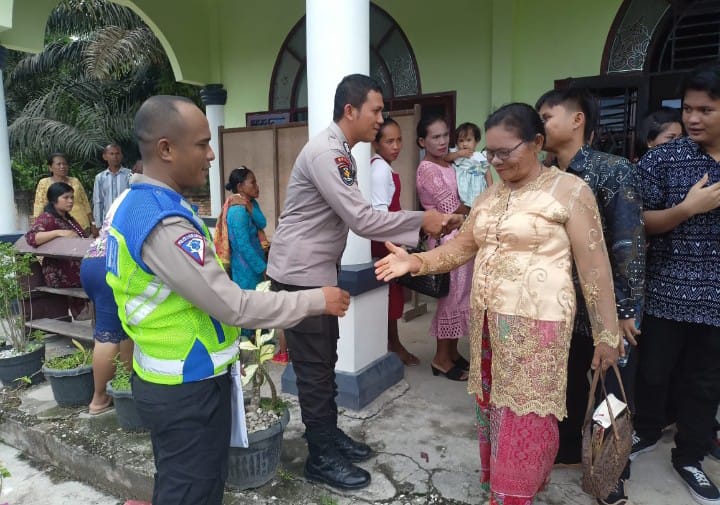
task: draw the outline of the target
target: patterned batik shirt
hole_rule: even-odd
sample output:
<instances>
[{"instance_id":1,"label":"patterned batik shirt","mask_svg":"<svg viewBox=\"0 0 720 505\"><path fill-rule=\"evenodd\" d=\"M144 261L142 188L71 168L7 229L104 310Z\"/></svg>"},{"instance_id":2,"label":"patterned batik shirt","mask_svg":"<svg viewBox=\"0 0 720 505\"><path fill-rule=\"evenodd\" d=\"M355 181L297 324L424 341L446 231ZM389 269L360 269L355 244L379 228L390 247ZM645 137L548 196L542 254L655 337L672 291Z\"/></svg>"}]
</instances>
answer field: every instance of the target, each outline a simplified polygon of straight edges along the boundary
<instances>
[{"instance_id":1,"label":"patterned batik shirt","mask_svg":"<svg viewBox=\"0 0 720 505\"><path fill-rule=\"evenodd\" d=\"M695 215L665 234L651 235L648 239L647 264L646 312L658 318L705 324L720 327L720 208L706 213ZM668 209L682 202L693 185L707 173L709 177L708 185L720 181L720 164L702 150L700 146L688 138L683 137L649 150L638 164L642 187L643 203L646 211Z\"/></svg>"},{"instance_id":2,"label":"patterned batik shirt","mask_svg":"<svg viewBox=\"0 0 720 505\"><path fill-rule=\"evenodd\" d=\"M604 235L612 269L618 319L628 319L638 317L643 305L645 258L645 239L642 203L638 173L636 169L627 159L595 150L586 145L578 151L569 164L567 171L580 177L589 185L597 200ZM577 276L575 272L574 277L578 298L578 304L574 331L590 336L590 323Z\"/></svg>"}]
</instances>

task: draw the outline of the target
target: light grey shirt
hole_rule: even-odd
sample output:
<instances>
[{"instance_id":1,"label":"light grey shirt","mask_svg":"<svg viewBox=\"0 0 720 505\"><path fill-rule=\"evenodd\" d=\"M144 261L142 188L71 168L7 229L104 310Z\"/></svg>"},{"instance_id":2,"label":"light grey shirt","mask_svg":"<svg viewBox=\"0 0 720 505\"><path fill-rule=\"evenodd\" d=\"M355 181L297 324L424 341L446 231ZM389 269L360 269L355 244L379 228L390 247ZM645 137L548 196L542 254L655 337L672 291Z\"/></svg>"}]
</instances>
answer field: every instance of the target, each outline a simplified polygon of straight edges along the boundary
<instances>
[{"instance_id":1,"label":"light grey shirt","mask_svg":"<svg viewBox=\"0 0 720 505\"><path fill-rule=\"evenodd\" d=\"M133 174L131 170L125 167L121 167L114 175L108 168L97 174L94 182L93 197L93 218L96 226L101 226L108 211L114 200L126 189L130 187L130 180Z\"/></svg>"},{"instance_id":2,"label":"light grey shirt","mask_svg":"<svg viewBox=\"0 0 720 505\"><path fill-rule=\"evenodd\" d=\"M289 180L284 208L272 240L267 271L268 276L284 284L311 287L337 284L337 267L344 249L349 229L358 235L372 240L392 242L411 246L417 245L423 218L423 212L402 211L389 213L374 209L361 193L356 180L356 165L345 137L338 125L332 122L329 127L307 143L297 158Z\"/></svg>"}]
</instances>

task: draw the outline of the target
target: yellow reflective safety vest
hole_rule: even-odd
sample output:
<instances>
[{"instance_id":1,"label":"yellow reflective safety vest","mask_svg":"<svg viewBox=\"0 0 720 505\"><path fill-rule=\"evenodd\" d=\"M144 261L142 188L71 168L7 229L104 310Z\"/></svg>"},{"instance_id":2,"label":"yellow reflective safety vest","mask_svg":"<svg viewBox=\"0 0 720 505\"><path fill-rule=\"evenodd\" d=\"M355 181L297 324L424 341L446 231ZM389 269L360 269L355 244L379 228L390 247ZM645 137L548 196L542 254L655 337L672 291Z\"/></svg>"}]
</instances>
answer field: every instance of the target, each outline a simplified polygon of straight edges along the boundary
<instances>
[{"instance_id":1,"label":"yellow reflective safety vest","mask_svg":"<svg viewBox=\"0 0 720 505\"><path fill-rule=\"evenodd\" d=\"M154 383L171 385L202 380L223 373L237 358L238 329L219 322L170 289L142 260L143 243L156 225L169 216L181 216L191 222L198 232L186 235L187 243L183 246L190 254L204 236L209 245L213 242L205 225L181 195L167 188L143 183L133 185L114 215L108 237L106 251L106 281L113 291L122 325L134 342L133 369L143 380Z\"/></svg>"}]
</instances>

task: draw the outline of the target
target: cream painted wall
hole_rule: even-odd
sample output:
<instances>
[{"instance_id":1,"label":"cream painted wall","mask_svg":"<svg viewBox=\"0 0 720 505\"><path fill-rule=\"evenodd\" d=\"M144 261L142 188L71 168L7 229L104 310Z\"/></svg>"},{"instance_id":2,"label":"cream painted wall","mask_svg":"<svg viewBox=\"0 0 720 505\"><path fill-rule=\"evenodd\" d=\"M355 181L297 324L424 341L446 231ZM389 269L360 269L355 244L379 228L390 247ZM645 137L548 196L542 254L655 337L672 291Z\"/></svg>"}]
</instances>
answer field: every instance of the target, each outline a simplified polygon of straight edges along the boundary
<instances>
[{"instance_id":1,"label":"cream painted wall","mask_svg":"<svg viewBox=\"0 0 720 505\"><path fill-rule=\"evenodd\" d=\"M30 52L39 52L43 49L45 28L50 13L59 0L0 0L0 44L11 49Z\"/></svg>"}]
</instances>

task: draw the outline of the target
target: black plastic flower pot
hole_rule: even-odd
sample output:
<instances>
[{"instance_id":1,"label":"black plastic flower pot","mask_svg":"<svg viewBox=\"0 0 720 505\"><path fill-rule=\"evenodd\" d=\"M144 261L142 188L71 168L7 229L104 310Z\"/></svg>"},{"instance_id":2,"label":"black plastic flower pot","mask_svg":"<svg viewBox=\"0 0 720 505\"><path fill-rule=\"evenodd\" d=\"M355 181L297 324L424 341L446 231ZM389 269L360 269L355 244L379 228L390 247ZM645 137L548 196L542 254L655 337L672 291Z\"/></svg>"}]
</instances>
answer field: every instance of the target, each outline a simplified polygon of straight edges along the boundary
<instances>
[{"instance_id":1,"label":"black plastic flower pot","mask_svg":"<svg viewBox=\"0 0 720 505\"><path fill-rule=\"evenodd\" d=\"M42 368L44 374L49 380L55 400L60 406L69 407L88 405L92 399L94 388L92 367L90 364L75 368L64 370L45 367Z\"/></svg>"},{"instance_id":2,"label":"black plastic flower pot","mask_svg":"<svg viewBox=\"0 0 720 505\"><path fill-rule=\"evenodd\" d=\"M18 379L25 377L29 377L34 385L43 380L43 375L40 371L42 367L45 356L45 344L31 352L6 358L0 358L0 380L5 386L16 387L19 383Z\"/></svg>"},{"instance_id":3,"label":"black plastic flower pot","mask_svg":"<svg viewBox=\"0 0 720 505\"><path fill-rule=\"evenodd\" d=\"M242 490L260 487L270 481L276 474L280 460L284 430L289 421L289 411L286 409L280 418L279 422L266 429L248 434L249 448L230 447L229 454L229 469L227 482L230 486Z\"/></svg>"},{"instance_id":4,"label":"black plastic flower pot","mask_svg":"<svg viewBox=\"0 0 720 505\"><path fill-rule=\"evenodd\" d=\"M138 413L133 395L131 389L127 390L117 390L113 389L110 382L108 382L106 388L107 393L112 397L118 422L121 427L128 431L144 431L147 429L144 425Z\"/></svg>"}]
</instances>

